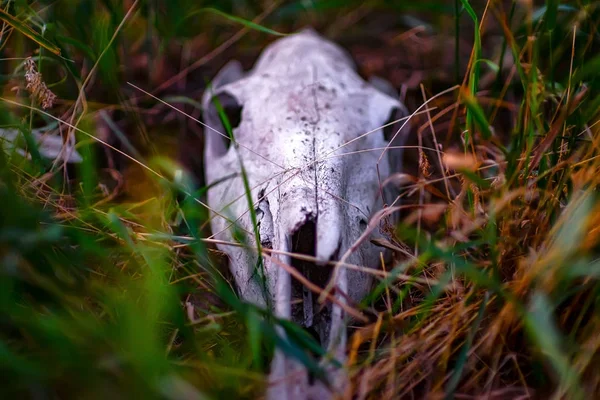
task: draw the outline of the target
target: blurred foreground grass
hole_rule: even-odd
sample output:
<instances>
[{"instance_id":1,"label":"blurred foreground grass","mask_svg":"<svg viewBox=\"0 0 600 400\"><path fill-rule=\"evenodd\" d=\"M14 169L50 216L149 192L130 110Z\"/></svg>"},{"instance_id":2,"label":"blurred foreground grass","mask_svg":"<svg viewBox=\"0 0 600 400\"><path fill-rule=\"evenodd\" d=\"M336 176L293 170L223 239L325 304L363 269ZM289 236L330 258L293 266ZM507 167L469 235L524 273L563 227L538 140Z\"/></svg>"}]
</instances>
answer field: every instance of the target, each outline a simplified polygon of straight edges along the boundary
<instances>
[{"instance_id":1,"label":"blurred foreground grass","mask_svg":"<svg viewBox=\"0 0 600 400\"><path fill-rule=\"evenodd\" d=\"M208 213L203 205L200 126L135 89L131 83L199 118L198 100L206 83L229 57L236 57L249 67L262 47L280 32L292 32L308 24L345 45L356 58L363 75L382 74L398 87L411 111L427 101L432 111L413 118L415 149L409 150L401 198L414 206L390 232L386 246L396 250L395 264L386 266L370 297L356 307L373 322L351 327L347 366L352 379L346 397L489 398L541 397L592 398L600 391L600 282L600 204L597 188L600 172L599 2L457 2L317 1L259 2L241 1L2 1L0 15L1 129L17 129L21 136L0 154L0 368L2 397L79 398L133 397L182 398L260 397L270 356L277 345L314 369L314 344L296 328L240 301L229 283L224 261L206 241ZM46 159L35 143L36 128L75 143L83 161L72 166ZM28 56L55 97L53 107L41 110L48 91L27 88ZM273 327L282 326L291 334L284 340Z\"/></svg>"}]
</instances>

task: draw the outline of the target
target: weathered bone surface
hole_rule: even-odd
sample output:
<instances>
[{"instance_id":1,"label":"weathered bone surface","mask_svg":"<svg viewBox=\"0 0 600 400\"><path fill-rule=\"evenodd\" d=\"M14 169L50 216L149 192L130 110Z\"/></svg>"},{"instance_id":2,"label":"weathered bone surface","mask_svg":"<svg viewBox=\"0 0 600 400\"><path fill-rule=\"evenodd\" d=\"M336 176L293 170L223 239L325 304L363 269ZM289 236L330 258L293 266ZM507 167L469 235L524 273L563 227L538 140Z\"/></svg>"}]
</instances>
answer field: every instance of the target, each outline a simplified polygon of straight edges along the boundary
<instances>
[{"instance_id":1,"label":"weathered bone surface","mask_svg":"<svg viewBox=\"0 0 600 400\"><path fill-rule=\"evenodd\" d=\"M74 137L65 144L60 136L53 135L49 132L41 130L34 130L31 132L33 141L37 144L39 153L43 157L54 160L58 158L73 163L78 163L82 161L82 157L74 147ZM14 151L24 156L29 156L23 149L18 146L19 137L23 135L16 129L0 129L0 144L9 152ZM25 142L24 136L20 138Z\"/></svg>"},{"instance_id":2,"label":"weathered bone surface","mask_svg":"<svg viewBox=\"0 0 600 400\"><path fill-rule=\"evenodd\" d=\"M262 246L279 252L264 258L267 291L256 274L257 252L243 248L223 245L218 247L228 255L239 292L245 299L260 305L271 304L276 315L294 321L311 331L324 347L342 361L346 342L345 321L349 318L337 304L318 304L317 297L281 267L282 263L292 266L315 285L325 287L332 276L333 268L326 263L336 260L350 248L364 231L371 215L382 208L383 202L380 185L391 172L391 158L400 155L382 151L389 143L381 126L404 115L404 107L398 100L359 78L347 53L309 29L274 42L265 50L252 70L244 74L239 64L232 62L221 71L203 97L205 124L225 134L219 113L221 106L232 128L236 144L211 129L206 129L205 172L208 186L208 202L213 211L212 230L217 240L234 241L234 231L242 232L249 246L256 246L241 173L242 161L251 189ZM312 381L306 372L299 364L277 353L271 368L271 387L267 396L274 399L301 399L331 397L325 387ZM359 302L370 289L370 275L342 268L336 278L334 295L340 303ZM346 263L375 267L380 263L380 249L366 240L347 258ZM301 253L315 257L317 262L299 261L285 252ZM343 374L332 371L331 378L337 386L343 385ZM394 145L400 144L404 132L400 132ZM392 137L397 132L399 124L391 127Z\"/></svg>"}]
</instances>

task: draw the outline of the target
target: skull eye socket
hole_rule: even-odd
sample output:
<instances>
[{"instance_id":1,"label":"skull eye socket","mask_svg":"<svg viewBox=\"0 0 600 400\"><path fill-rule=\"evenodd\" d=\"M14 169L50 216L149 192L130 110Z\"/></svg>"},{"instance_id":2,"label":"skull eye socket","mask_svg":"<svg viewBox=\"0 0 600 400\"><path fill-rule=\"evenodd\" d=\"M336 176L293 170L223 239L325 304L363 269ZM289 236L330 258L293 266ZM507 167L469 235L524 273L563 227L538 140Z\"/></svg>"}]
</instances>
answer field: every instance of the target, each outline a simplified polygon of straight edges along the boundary
<instances>
[{"instance_id":1,"label":"skull eye socket","mask_svg":"<svg viewBox=\"0 0 600 400\"><path fill-rule=\"evenodd\" d=\"M397 137L401 134L396 135L398 131L404 122L405 121L400 121L393 123L391 123L403 117L405 114L399 107L392 108L386 121L383 125L388 125L383 128L384 139L389 143L395 136Z\"/></svg>"},{"instance_id":2,"label":"skull eye socket","mask_svg":"<svg viewBox=\"0 0 600 400\"><path fill-rule=\"evenodd\" d=\"M233 96L226 94L222 94L214 99L215 103L217 100L223 109L223 113L218 113L223 126L229 125L229 128L232 130L238 127L241 121L242 107Z\"/></svg>"},{"instance_id":3,"label":"skull eye socket","mask_svg":"<svg viewBox=\"0 0 600 400\"><path fill-rule=\"evenodd\" d=\"M208 148L212 155L218 157L225 155L229 149L232 141L229 137L229 130L233 136L235 129L241 124L242 112L243 108L236 98L227 93L222 93L212 97L208 109L205 113L205 123L220 133L209 130L206 131Z\"/></svg>"}]
</instances>

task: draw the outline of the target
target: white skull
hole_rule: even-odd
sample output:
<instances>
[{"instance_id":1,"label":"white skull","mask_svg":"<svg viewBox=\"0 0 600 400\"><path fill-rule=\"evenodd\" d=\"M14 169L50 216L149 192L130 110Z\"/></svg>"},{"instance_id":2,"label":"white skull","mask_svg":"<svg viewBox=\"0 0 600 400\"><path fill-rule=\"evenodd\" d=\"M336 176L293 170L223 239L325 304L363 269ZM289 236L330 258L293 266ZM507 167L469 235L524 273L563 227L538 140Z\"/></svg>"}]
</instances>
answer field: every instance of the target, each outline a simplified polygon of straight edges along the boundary
<instances>
[{"instance_id":1,"label":"white skull","mask_svg":"<svg viewBox=\"0 0 600 400\"><path fill-rule=\"evenodd\" d=\"M404 107L397 99L382 92L359 77L349 56L338 46L322 38L310 29L279 40L267 47L252 70L244 75L239 64L230 62L219 74L203 98L204 122L213 129L206 129L205 169L213 234L217 240L234 242L234 231L242 232L248 247L218 245L229 257L231 270L242 298L260 305L272 304L275 315L295 321L312 332L327 350L340 359L346 345L345 316L342 308L333 303L318 304L318 297L290 275L280 264L291 265L314 284L324 288L334 271L328 261L335 261L351 247L366 229L369 217L383 207L381 184L392 170L391 157L400 158L399 150L382 151L388 144L381 126L404 115ZM324 394L322 386L311 384L305 369L277 353L271 369L272 386L268 397L303 399ZM336 278L334 296L340 303L359 302L371 288L370 274L342 268ZM263 261L267 291L256 276L257 255L252 223L242 178L241 161L246 173L257 218L262 246L277 251ZM365 240L345 261L350 264L378 267L382 249ZM220 117L217 103L221 105L232 127L236 145L215 131L227 134ZM285 252L302 253L316 257L317 263L296 260ZM392 136L398 132L398 124L391 127ZM393 145L401 144L402 132Z\"/></svg>"}]
</instances>

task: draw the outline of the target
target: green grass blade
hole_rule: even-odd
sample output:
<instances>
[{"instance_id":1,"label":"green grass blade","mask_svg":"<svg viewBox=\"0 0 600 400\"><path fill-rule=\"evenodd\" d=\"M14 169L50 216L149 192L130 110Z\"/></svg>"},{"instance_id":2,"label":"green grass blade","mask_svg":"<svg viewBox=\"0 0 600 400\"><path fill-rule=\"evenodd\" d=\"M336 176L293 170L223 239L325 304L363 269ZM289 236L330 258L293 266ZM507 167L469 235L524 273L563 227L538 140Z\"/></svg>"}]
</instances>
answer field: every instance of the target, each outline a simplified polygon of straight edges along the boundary
<instances>
[{"instance_id":1,"label":"green grass blade","mask_svg":"<svg viewBox=\"0 0 600 400\"><path fill-rule=\"evenodd\" d=\"M486 292L483 299L481 302L476 319L472 326L465 343L462 347L458 355L453 374L446 388L446 399L450 400L454 398L454 394L462 376L465 367L469 352L472 346L475 335L479 330L489 298L489 292Z\"/></svg>"},{"instance_id":2,"label":"green grass blade","mask_svg":"<svg viewBox=\"0 0 600 400\"><path fill-rule=\"evenodd\" d=\"M271 309L272 298L266 280L266 275L264 265L260 235L256 213L250 185L243 161L240 155L236 152L238 155L238 160L240 165L241 175L244 187L245 195L248 205L249 212L252 225L257 253L257 259L255 269L260 284L262 288L266 304L268 309ZM214 97L213 101L221 120L232 143L232 146L237 146L231 125L225 112L217 97Z\"/></svg>"},{"instance_id":3,"label":"green grass blade","mask_svg":"<svg viewBox=\"0 0 600 400\"><path fill-rule=\"evenodd\" d=\"M243 18L228 14L217 9L213 8L204 8L191 13L185 18L188 20L193 17L199 14L208 13L216 15L224 18L228 20L241 25L247 28L268 34L276 36L287 36L288 34L277 31L266 27L249 20Z\"/></svg>"},{"instance_id":4,"label":"green grass blade","mask_svg":"<svg viewBox=\"0 0 600 400\"><path fill-rule=\"evenodd\" d=\"M10 14L4 10L0 8L0 20L4 21L22 34L34 41L54 54L60 56L61 52L59 47L49 41L26 24L20 21Z\"/></svg>"},{"instance_id":5,"label":"green grass blade","mask_svg":"<svg viewBox=\"0 0 600 400\"><path fill-rule=\"evenodd\" d=\"M472 121L477 125L485 140L489 140L492 136L492 132L488 121L483 110L472 93L473 92L463 91L462 94L462 102L466 105L468 112L471 117Z\"/></svg>"},{"instance_id":6,"label":"green grass blade","mask_svg":"<svg viewBox=\"0 0 600 400\"><path fill-rule=\"evenodd\" d=\"M546 27L548 31L553 31L556 26L557 20L558 8L560 1L558 0L546 0L546 11L544 16Z\"/></svg>"},{"instance_id":7,"label":"green grass blade","mask_svg":"<svg viewBox=\"0 0 600 400\"><path fill-rule=\"evenodd\" d=\"M568 356L564 352L562 348L564 341L560 332L553 319L552 311L553 307L550 301L544 293L537 291L532 296L529 309L525 314L524 322L526 332L542 354L550 363L560 377L561 389L569 393L568 398L575 399L582 399L584 398L576 371L570 365Z\"/></svg>"}]
</instances>

